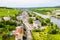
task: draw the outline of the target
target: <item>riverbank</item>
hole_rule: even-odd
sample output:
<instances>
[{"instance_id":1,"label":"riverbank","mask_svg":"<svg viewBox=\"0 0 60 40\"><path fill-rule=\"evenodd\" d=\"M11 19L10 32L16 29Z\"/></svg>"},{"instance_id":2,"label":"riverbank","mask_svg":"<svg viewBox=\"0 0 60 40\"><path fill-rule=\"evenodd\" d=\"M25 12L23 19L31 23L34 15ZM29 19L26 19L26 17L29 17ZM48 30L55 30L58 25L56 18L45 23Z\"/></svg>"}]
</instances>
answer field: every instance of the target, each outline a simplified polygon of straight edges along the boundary
<instances>
[{"instance_id":1,"label":"riverbank","mask_svg":"<svg viewBox=\"0 0 60 40\"><path fill-rule=\"evenodd\" d=\"M60 26L60 19L53 17L49 15L44 15L36 12L32 12L40 16L45 19L48 18L50 18L51 22L53 22L53 23L58 25L59 28Z\"/></svg>"},{"instance_id":2,"label":"riverbank","mask_svg":"<svg viewBox=\"0 0 60 40\"><path fill-rule=\"evenodd\" d=\"M49 15L52 17L56 17L54 18L60 19L60 16L53 15Z\"/></svg>"}]
</instances>

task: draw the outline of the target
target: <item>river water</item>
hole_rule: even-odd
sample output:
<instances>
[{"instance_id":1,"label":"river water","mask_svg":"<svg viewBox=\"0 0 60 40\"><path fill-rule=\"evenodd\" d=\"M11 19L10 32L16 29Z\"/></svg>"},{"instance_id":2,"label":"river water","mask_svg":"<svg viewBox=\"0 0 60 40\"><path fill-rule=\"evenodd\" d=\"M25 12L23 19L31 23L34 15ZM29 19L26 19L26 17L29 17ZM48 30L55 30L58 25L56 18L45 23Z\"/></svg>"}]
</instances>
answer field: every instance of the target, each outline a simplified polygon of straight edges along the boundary
<instances>
[{"instance_id":1,"label":"river water","mask_svg":"<svg viewBox=\"0 0 60 40\"><path fill-rule=\"evenodd\" d=\"M54 17L48 16L50 15L45 15L35 12L34 13L44 18L45 19L46 18L50 18L51 19L51 23L52 21L55 25L56 23L59 28L60 26L60 19Z\"/></svg>"},{"instance_id":2,"label":"river water","mask_svg":"<svg viewBox=\"0 0 60 40\"><path fill-rule=\"evenodd\" d=\"M51 22L53 22L53 23L58 25L59 28L60 26L60 19L52 17L51 18Z\"/></svg>"}]
</instances>

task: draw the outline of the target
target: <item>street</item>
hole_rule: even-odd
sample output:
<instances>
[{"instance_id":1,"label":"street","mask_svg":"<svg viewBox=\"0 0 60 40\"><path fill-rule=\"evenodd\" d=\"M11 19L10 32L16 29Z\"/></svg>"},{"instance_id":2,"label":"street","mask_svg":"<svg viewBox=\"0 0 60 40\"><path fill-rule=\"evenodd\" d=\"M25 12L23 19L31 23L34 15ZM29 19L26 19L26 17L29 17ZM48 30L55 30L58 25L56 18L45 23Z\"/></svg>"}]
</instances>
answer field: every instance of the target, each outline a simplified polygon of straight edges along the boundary
<instances>
[{"instance_id":1,"label":"street","mask_svg":"<svg viewBox=\"0 0 60 40\"><path fill-rule=\"evenodd\" d=\"M22 19L20 20L22 20L24 25L26 26L26 30L27 40L32 40L32 36L31 33L32 27L27 21L29 17L27 12L26 11L22 12L22 13L21 17L22 15ZM19 17L19 16L18 15L18 17Z\"/></svg>"}]
</instances>

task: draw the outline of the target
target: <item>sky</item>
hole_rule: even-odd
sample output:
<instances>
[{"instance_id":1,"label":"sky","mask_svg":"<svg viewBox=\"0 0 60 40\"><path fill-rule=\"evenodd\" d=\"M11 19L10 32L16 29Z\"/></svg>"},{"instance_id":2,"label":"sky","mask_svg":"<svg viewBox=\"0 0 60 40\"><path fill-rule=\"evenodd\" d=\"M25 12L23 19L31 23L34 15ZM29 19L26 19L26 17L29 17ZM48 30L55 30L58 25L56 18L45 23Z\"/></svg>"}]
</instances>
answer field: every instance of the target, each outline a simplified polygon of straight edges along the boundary
<instances>
[{"instance_id":1,"label":"sky","mask_svg":"<svg viewBox=\"0 0 60 40\"><path fill-rule=\"evenodd\" d=\"M60 6L60 0L0 0L0 7L45 7L56 6Z\"/></svg>"}]
</instances>

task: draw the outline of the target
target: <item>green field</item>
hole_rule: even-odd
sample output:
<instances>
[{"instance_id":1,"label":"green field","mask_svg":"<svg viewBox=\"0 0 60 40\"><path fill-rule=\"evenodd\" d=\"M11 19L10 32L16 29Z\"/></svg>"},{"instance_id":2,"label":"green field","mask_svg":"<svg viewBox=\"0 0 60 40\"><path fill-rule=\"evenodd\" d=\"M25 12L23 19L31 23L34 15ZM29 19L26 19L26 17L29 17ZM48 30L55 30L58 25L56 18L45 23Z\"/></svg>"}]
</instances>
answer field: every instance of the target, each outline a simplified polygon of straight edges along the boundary
<instances>
[{"instance_id":1,"label":"green field","mask_svg":"<svg viewBox=\"0 0 60 40\"><path fill-rule=\"evenodd\" d=\"M60 40L60 33L52 34L46 32L50 31L49 32L52 30L46 29L44 31L40 31L37 29L38 30L34 29L36 30L32 31L32 34L33 40Z\"/></svg>"},{"instance_id":2,"label":"green field","mask_svg":"<svg viewBox=\"0 0 60 40\"><path fill-rule=\"evenodd\" d=\"M14 9L10 9L4 8L0 8L0 17L7 16L9 15L10 16L14 17L16 13L16 16L20 11L21 10Z\"/></svg>"},{"instance_id":3,"label":"green field","mask_svg":"<svg viewBox=\"0 0 60 40\"><path fill-rule=\"evenodd\" d=\"M32 9L32 11L37 12L43 14L45 14L46 16L47 12L53 13L51 12L54 10L60 10L60 8L35 8L37 9Z\"/></svg>"},{"instance_id":4,"label":"green field","mask_svg":"<svg viewBox=\"0 0 60 40\"><path fill-rule=\"evenodd\" d=\"M60 8L37 8L37 10L51 10L60 9Z\"/></svg>"},{"instance_id":5,"label":"green field","mask_svg":"<svg viewBox=\"0 0 60 40\"><path fill-rule=\"evenodd\" d=\"M34 40L60 40L60 34L52 34L54 35L50 34L45 35L44 32L34 32L32 33L33 39Z\"/></svg>"}]
</instances>

